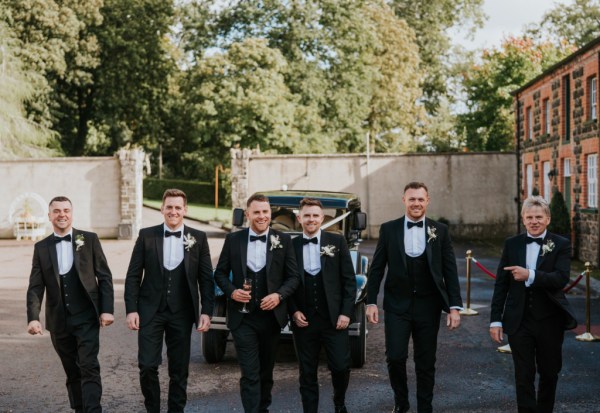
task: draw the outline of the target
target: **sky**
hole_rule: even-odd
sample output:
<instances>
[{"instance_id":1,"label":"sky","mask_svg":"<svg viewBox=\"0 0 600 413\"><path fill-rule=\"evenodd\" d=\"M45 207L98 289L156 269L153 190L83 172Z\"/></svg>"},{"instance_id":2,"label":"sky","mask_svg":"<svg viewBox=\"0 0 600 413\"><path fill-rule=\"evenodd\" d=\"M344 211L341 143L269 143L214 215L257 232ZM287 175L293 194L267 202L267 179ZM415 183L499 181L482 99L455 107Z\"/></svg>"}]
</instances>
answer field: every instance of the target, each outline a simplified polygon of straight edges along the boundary
<instances>
[{"instance_id":1,"label":"sky","mask_svg":"<svg viewBox=\"0 0 600 413\"><path fill-rule=\"evenodd\" d=\"M524 25L531 23L539 23L544 13L548 11L558 4L569 4L573 2L572 0L485 0L483 9L488 18L484 25L483 29L479 29L476 33L474 40L466 40L464 32L452 33L455 43L460 44L470 50L481 48L497 47L501 44L501 40L508 34L520 34L523 30Z\"/></svg>"}]
</instances>

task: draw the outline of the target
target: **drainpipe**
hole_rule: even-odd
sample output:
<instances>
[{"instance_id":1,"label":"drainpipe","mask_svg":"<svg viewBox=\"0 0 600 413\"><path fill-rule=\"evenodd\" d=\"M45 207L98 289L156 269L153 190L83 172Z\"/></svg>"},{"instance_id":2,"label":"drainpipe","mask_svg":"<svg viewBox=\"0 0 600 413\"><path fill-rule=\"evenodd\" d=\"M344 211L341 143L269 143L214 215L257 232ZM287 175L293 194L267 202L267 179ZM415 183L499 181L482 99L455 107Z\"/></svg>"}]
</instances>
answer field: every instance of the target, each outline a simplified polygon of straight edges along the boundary
<instances>
[{"instance_id":1,"label":"drainpipe","mask_svg":"<svg viewBox=\"0 0 600 413\"><path fill-rule=\"evenodd\" d=\"M520 207L521 195L521 181L520 176L522 167L521 162L521 138L520 134L521 126L521 117L519 116L521 107L521 103L518 94L515 94L515 98L516 102L515 106L516 112L515 114L516 118L516 134L515 132L516 140L517 173L516 175L517 181L517 196L515 200L517 211L517 223L516 234L520 233L521 223Z\"/></svg>"}]
</instances>

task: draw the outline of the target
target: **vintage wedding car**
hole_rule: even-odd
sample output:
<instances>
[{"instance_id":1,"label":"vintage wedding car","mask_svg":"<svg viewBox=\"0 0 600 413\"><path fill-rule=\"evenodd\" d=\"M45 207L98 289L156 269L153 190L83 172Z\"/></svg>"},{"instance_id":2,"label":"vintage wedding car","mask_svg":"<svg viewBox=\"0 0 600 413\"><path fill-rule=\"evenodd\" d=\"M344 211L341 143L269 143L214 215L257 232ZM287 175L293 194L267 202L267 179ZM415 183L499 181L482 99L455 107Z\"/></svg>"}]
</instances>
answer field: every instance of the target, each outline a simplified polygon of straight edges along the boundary
<instances>
[{"instance_id":1,"label":"vintage wedding car","mask_svg":"<svg viewBox=\"0 0 600 413\"><path fill-rule=\"evenodd\" d=\"M368 258L361 255L357 248L361 240L361 233L366 227L366 214L360 210L361 205L358 196L350 193L309 191L268 191L260 193L269 197L272 213L271 227L280 231L288 233L293 237L300 235L302 230L296 218L300 201L306 197L319 199L323 205L325 217L322 230L338 233L345 236L354 265L357 288L355 303L355 320L349 327L352 362L352 367L359 368L364 365L366 358L366 340L367 334L365 310ZM222 291L215 285L215 305L210 330L203 333L201 342L203 355L208 363L216 363L222 360L229 340L229 331L226 325L226 299ZM233 225L238 229L244 225L244 211L236 208L233 212ZM282 338L291 338L292 333L289 324L282 329Z\"/></svg>"}]
</instances>

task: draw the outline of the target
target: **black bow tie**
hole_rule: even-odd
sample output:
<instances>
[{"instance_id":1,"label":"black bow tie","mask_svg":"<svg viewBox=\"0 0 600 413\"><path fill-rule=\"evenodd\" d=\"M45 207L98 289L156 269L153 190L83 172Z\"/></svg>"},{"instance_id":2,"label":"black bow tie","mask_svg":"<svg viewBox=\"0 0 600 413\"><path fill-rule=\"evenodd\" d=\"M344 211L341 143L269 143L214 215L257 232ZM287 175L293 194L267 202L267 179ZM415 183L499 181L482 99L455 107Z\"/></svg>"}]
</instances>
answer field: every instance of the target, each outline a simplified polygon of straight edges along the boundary
<instances>
[{"instance_id":1,"label":"black bow tie","mask_svg":"<svg viewBox=\"0 0 600 413\"><path fill-rule=\"evenodd\" d=\"M527 244L533 243L534 242L540 245L541 246L543 242L543 239L541 238L533 238L528 236L527 239Z\"/></svg>"},{"instance_id":2,"label":"black bow tie","mask_svg":"<svg viewBox=\"0 0 600 413\"><path fill-rule=\"evenodd\" d=\"M256 235L250 235L250 242L258 241L265 242L267 238L266 235L254 236Z\"/></svg>"},{"instance_id":3,"label":"black bow tie","mask_svg":"<svg viewBox=\"0 0 600 413\"><path fill-rule=\"evenodd\" d=\"M422 228L424 224L423 225L423 220L416 222L407 221L407 225L408 229L410 229L414 226L420 227Z\"/></svg>"},{"instance_id":4,"label":"black bow tie","mask_svg":"<svg viewBox=\"0 0 600 413\"><path fill-rule=\"evenodd\" d=\"M66 236L62 237L61 237L54 235L54 242L58 243L59 242L64 241L71 242L72 239L71 234L67 234Z\"/></svg>"},{"instance_id":5,"label":"black bow tie","mask_svg":"<svg viewBox=\"0 0 600 413\"><path fill-rule=\"evenodd\" d=\"M166 230L164 235L166 239L167 238L171 236L174 236L178 238L181 238L181 231L177 231L173 232Z\"/></svg>"},{"instance_id":6,"label":"black bow tie","mask_svg":"<svg viewBox=\"0 0 600 413\"><path fill-rule=\"evenodd\" d=\"M303 245L305 245L311 243L318 244L318 238L316 237L312 237L314 238L303 238Z\"/></svg>"}]
</instances>

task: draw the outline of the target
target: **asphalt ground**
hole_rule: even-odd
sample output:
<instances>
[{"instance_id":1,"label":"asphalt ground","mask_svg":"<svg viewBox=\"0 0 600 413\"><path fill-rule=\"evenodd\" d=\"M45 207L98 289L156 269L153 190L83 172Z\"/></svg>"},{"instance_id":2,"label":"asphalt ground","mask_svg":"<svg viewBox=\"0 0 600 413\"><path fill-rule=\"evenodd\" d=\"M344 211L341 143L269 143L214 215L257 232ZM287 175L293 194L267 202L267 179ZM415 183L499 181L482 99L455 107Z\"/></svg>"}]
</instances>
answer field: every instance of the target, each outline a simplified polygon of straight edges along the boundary
<instances>
[{"instance_id":1,"label":"asphalt ground","mask_svg":"<svg viewBox=\"0 0 600 413\"><path fill-rule=\"evenodd\" d=\"M0 412L69 412L62 369L50 341L49 333L34 338L26 333L26 316L25 297L34 242L2 240L0 244ZM500 413L516 411L512 361L510 355L498 353L488 334L489 304L493 290L493 279L474 266L472 273L471 307L479 312L477 316L463 317L461 327L452 333L442 326L439 337L434 411L454 413ZM115 324L101 331L100 360L104 390L103 405L106 412L144 412L143 403L138 380L136 334L126 329L123 296L123 282L134 241L103 240L102 244L114 277L115 291ZM586 413L600 412L600 382L598 375L600 344L576 341L575 336L584 332L585 312L585 293L583 281L567 295L581 323L577 329L566 333L563 349L563 368L559 382L555 412ZM208 365L202 356L200 334L192 335L192 352L186 412L242 412L238 386L239 370L232 342L228 346L223 362ZM346 404L350 412L388 412L393 406L393 399L387 376L383 328L383 323L369 326L367 363L362 369L353 369ZM293 348L289 341L282 339L277 358L271 412L302 412L298 386L298 370ZM494 273L500 252L500 246L454 243L464 300L466 284L466 250L471 249L475 258ZM213 263L217 260L223 242L224 231L189 221L185 223L208 232ZM332 411L329 375L323 358L319 373L322 412ZM592 333L600 335L600 301L595 283L591 303ZM409 360L409 387L412 411L416 411L414 367ZM166 412L167 371L166 354L160 372L164 407ZM161 217L156 211L144 210L144 226L161 223ZM360 249L371 257L376 241L364 241Z\"/></svg>"}]
</instances>

